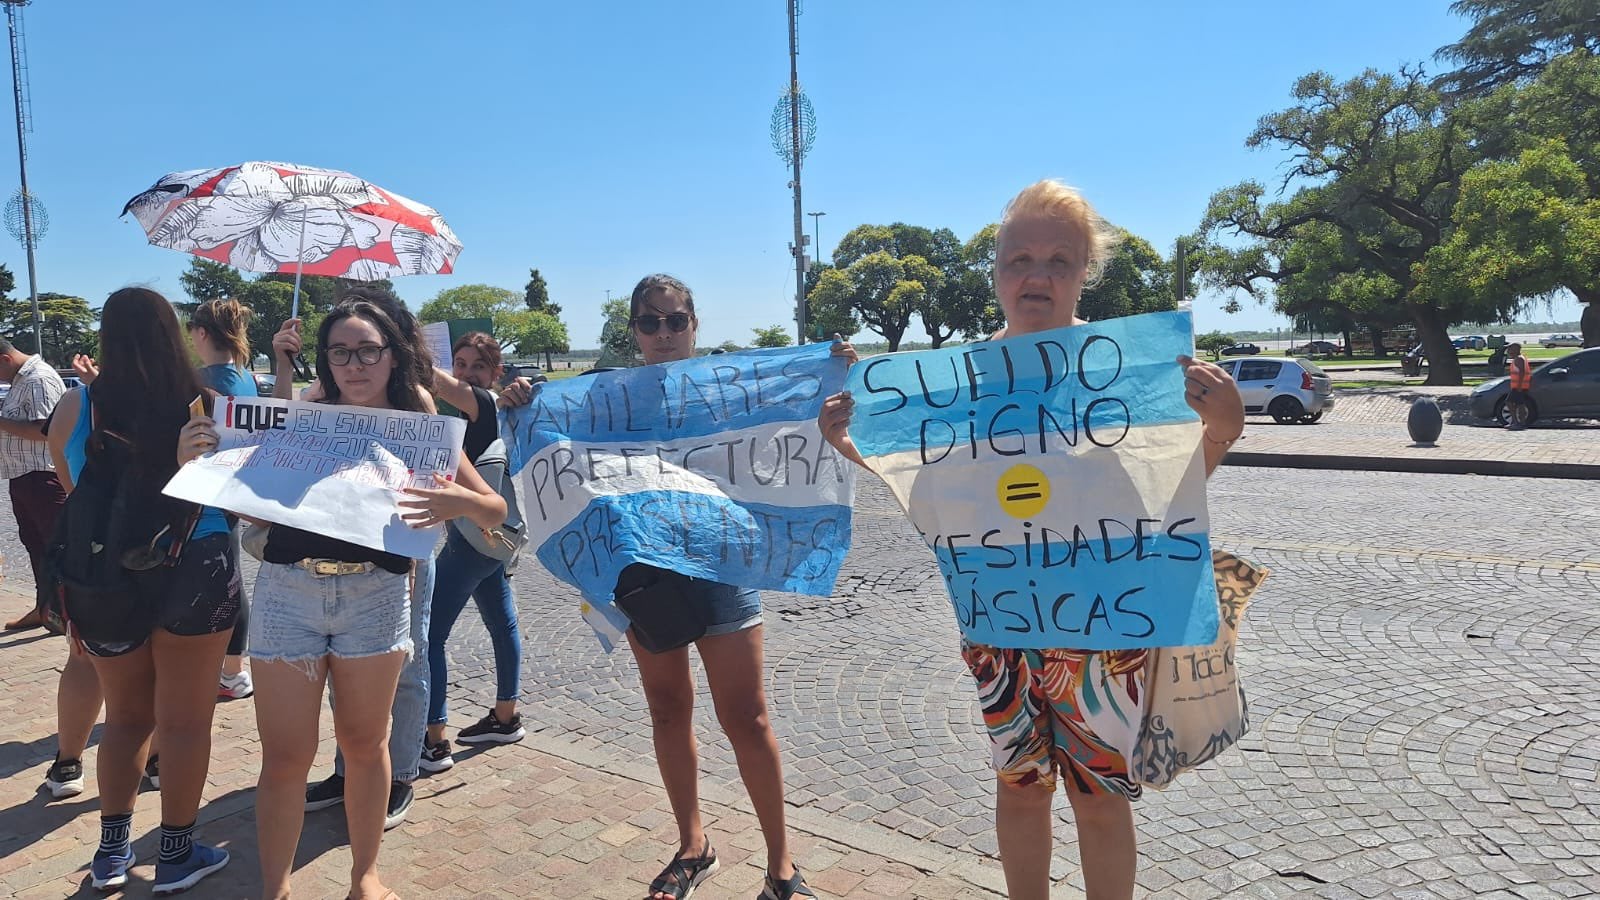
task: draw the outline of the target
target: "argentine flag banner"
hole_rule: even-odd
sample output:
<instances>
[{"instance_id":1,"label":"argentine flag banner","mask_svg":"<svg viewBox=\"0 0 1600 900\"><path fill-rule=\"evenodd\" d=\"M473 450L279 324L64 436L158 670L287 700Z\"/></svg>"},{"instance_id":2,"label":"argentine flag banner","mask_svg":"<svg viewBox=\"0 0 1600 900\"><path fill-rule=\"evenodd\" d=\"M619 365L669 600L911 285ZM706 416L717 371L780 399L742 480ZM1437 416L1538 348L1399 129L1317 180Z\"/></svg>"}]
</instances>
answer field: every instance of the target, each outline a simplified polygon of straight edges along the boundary
<instances>
[{"instance_id":1,"label":"argentine flag banner","mask_svg":"<svg viewBox=\"0 0 1600 900\"><path fill-rule=\"evenodd\" d=\"M816 421L823 399L842 388L848 362L830 355L830 343L730 353L578 377L541 385L528 406L507 411L500 423L511 473L523 473L520 495L531 545L547 570L583 593L583 614L608 650L620 640L628 622L611 602L619 572L636 562L737 586L830 596L850 542L855 467L822 439Z\"/></svg>"},{"instance_id":2,"label":"argentine flag banner","mask_svg":"<svg viewBox=\"0 0 1600 900\"><path fill-rule=\"evenodd\" d=\"M1218 607L1209 545L1201 423L1184 399L1184 378L1176 357L1193 352L1190 313L1165 311L963 346L867 358L853 368L846 385L856 403L848 432L871 469L884 479L938 560L962 634L968 641L1006 648L1066 648L1101 650L1208 645L1217 639Z\"/></svg>"}]
</instances>

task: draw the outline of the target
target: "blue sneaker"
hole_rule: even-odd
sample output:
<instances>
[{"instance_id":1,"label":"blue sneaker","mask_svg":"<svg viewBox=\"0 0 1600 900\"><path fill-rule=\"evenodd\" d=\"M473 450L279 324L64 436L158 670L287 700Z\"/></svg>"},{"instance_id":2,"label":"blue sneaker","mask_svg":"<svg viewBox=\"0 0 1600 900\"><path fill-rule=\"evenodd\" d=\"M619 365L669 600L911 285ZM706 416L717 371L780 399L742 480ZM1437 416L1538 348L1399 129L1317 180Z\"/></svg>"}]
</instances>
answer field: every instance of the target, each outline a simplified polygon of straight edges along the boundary
<instances>
[{"instance_id":1,"label":"blue sneaker","mask_svg":"<svg viewBox=\"0 0 1600 900\"><path fill-rule=\"evenodd\" d=\"M231 856L224 850L194 842L189 858L182 863L172 864L158 861L153 889L153 894L162 895L181 892L193 887L210 874L217 872L229 863Z\"/></svg>"},{"instance_id":2,"label":"blue sneaker","mask_svg":"<svg viewBox=\"0 0 1600 900\"><path fill-rule=\"evenodd\" d=\"M128 872L137 862L130 843L125 845L122 853L104 855L97 851L91 863L92 888L105 891L113 890L124 886L128 880Z\"/></svg>"}]
</instances>

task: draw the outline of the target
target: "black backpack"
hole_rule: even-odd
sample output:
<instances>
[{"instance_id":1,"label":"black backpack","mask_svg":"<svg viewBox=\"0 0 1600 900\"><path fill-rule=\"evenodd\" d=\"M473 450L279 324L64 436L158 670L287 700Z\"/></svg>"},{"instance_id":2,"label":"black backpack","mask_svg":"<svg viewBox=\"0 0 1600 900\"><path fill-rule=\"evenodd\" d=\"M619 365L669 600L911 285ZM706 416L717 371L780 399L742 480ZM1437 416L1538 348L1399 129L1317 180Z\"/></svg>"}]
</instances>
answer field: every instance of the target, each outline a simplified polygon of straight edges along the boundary
<instances>
[{"instance_id":1,"label":"black backpack","mask_svg":"<svg viewBox=\"0 0 1600 900\"><path fill-rule=\"evenodd\" d=\"M91 434L84 465L60 513L44 556L44 584L40 585L41 601L48 617L80 639L102 644L134 640L149 632L152 612L133 583L138 574L174 564L199 514L199 506L160 494L168 478L139 464L131 446L123 437L98 429Z\"/></svg>"}]
</instances>

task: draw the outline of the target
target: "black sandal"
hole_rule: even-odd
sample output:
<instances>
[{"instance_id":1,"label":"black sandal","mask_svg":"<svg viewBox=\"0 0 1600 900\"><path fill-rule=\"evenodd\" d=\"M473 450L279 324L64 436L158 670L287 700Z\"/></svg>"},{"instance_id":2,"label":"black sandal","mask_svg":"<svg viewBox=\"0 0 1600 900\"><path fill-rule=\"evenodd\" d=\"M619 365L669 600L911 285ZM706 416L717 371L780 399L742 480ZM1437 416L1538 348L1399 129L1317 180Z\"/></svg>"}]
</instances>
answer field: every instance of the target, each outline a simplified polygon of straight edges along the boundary
<instances>
[{"instance_id":1,"label":"black sandal","mask_svg":"<svg viewBox=\"0 0 1600 900\"><path fill-rule=\"evenodd\" d=\"M697 887L718 871L720 864L708 838L705 851L698 857L675 856L649 886L647 898L659 894L665 894L677 900L689 900Z\"/></svg>"},{"instance_id":2,"label":"black sandal","mask_svg":"<svg viewBox=\"0 0 1600 900\"><path fill-rule=\"evenodd\" d=\"M779 881L769 871L766 875L764 888L757 900L790 900L795 897L814 897L818 896L808 887L797 865L793 874L789 879Z\"/></svg>"}]
</instances>

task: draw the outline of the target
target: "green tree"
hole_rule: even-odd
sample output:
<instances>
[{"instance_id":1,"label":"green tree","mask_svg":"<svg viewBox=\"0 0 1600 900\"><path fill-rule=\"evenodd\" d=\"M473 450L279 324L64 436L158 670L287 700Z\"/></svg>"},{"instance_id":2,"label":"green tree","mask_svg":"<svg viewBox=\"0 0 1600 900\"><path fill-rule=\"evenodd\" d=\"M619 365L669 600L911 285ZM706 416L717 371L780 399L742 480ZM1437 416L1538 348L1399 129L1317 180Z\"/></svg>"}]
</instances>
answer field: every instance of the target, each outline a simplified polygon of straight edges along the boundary
<instances>
[{"instance_id":1,"label":"green tree","mask_svg":"<svg viewBox=\"0 0 1600 900\"><path fill-rule=\"evenodd\" d=\"M499 331L501 341L515 343L518 353L535 355L543 353L547 372L552 366L552 353L567 353L570 349L570 341L566 325L552 313L529 309L515 312L508 317L504 328Z\"/></svg>"},{"instance_id":2,"label":"green tree","mask_svg":"<svg viewBox=\"0 0 1600 900\"><path fill-rule=\"evenodd\" d=\"M960 306L961 312L951 318L952 323L967 340L984 340L1004 325L1004 315L999 305L994 284L994 275L998 224L992 223L977 231L963 246L962 256L966 266L960 277L961 283L960 290L966 294L965 302Z\"/></svg>"},{"instance_id":3,"label":"green tree","mask_svg":"<svg viewBox=\"0 0 1600 900\"><path fill-rule=\"evenodd\" d=\"M293 304L293 285L275 281L254 281L246 284L233 296L253 311L247 327L247 336L254 354L272 355L271 340L284 321L289 318ZM310 315L322 312L307 306L302 312L303 354L309 362L314 353Z\"/></svg>"},{"instance_id":4,"label":"green tree","mask_svg":"<svg viewBox=\"0 0 1600 900\"><path fill-rule=\"evenodd\" d=\"M1507 293L1534 300L1549 298L1564 288L1586 305L1582 325L1586 346L1600 346L1600 259L1594 238L1600 187L1600 57L1579 49L1548 62L1536 77L1502 87L1489 96L1462 105L1462 117L1470 116L1479 137L1477 146L1490 158L1466 175L1454 219L1457 229L1430 265L1427 273L1446 289L1484 294ZM1487 267L1477 271L1460 270L1465 265Z\"/></svg>"},{"instance_id":5,"label":"green tree","mask_svg":"<svg viewBox=\"0 0 1600 900\"><path fill-rule=\"evenodd\" d=\"M902 298L915 296L915 314L920 317L932 347L936 348L960 332L970 334L978 324L988 318L992 293L985 293L981 277L973 277L965 246L949 228L933 229L900 223L885 226L863 225L846 234L834 254L834 265L846 268L874 254L882 253L904 262L908 268L902 281L919 283L920 292L907 285L901 290ZM871 321L885 317L856 310L871 328ZM881 302L861 296L863 302ZM894 316L889 316L887 322L892 328Z\"/></svg>"},{"instance_id":6,"label":"green tree","mask_svg":"<svg viewBox=\"0 0 1600 900\"><path fill-rule=\"evenodd\" d=\"M774 348L790 346L794 341L782 324L759 328L753 328L754 336L753 346L759 348Z\"/></svg>"},{"instance_id":7,"label":"green tree","mask_svg":"<svg viewBox=\"0 0 1600 900\"><path fill-rule=\"evenodd\" d=\"M1294 87L1295 106L1263 118L1246 143L1251 147L1280 147L1291 155L1283 189L1295 188L1287 200L1264 202L1265 188L1250 181L1212 195L1201 230L1202 280L1216 287L1240 288L1294 316L1313 304L1337 303L1355 316L1396 317L1412 321L1430 360L1429 384L1461 384L1461 372L1447 329L1458 322L1504 321L1521 306L1517 297L1453 296L1423 277L1428 256L1448 238L1461 177L1477 160L1472 133L1415 70L1386 75L1371 71L1342 83L1321 72L1303 76Z\"/></svg>"},{"instance_id":8,"label":"green tree","mask_svg":"<svg viewBox=\"0 0 1600 900\"><path fill-rule=\"evenodd\" d=\"M1197 350L1210 353L1213 360L1220 359L1221 350L1235 343L1234 337L1219 331L1213 331L1195 337L1195 345Z\"/></svg>"},{"instance_id":9,"label":"green tree","mask_svg":"<svg viewBox=\"0 0 1600 900\"><path fill-rule=\"evenodd\" d=\"M98 342L97 326L99 313L82 298L65 294L45 292L38 295L45 352L41 356L52 366L64 369L76 353L96 354ZM19 350L30 355L39 352L33 329L32 302L29 297L13 297L9 294L15 288L14 278L5 266L0 265L0 333Z\"/></svg>"},{"instance_id":10,"label":"green tree","mask_svg":"<svg viewBox=\"0 0 1600 900\"><path fill-rule=\"evenodd\" d=\"M818 325L832 326L842 334L853 333L838 328L847 318L858 320L871 330L883 336L888 343L890 352L897 350L910 321L922 305L930 285L936 286L943 275L919 255L911 255L901 260L882 248L857 258L843 268L836 268L823 273L808 303L815 312Z\"/></svg>"},{"instance_id":11,"label":"green tree","mask_svg":"<svg viewBox=\"0 0 1600 900\"><path fill-rule=\"evenodd\" d=\"M604 319L600 340L601 355L596 365L603 367L626 367L638 364L637 350L629 322L631 315L630 299L621 297L605 301L602 308Z\"/></svg>"},{"instance_id":12,"label":"green tree","mask_svg":"<svg viewBox=\"0 0 1600 900\"><path fill-rule=\"evenodd\" d=\"M197 257L190 260L189 268L179 277L180 284L191 299L191 303L179 303L175 305L191 310L200 303L215 299L238 297L246 282L241 273L236 269L223 263Z\"/></svg>"},{"instance_id":13,"label":"green tree","mask_svg":"<svg viewBox=\"0 0 1600 900\"><path fill-rule=\"evenodd\" d=\"M561 305L553 303L550 299L547 284L539 270L530 268L530 278L525 287L524 298L524 303L529 310L546 313L556 317L560 317Z\"/></svg>"},{"instance_id":14,"label":"green tree","mask_svg":"<svg viewBox=\"0 0 1600 900\"><path fill-rule=\"evenodd\" d=\"M1173 267L1149 242L1120 228L1120 241L1093 284L1084 288L1077 309L1079 317L1095 321L1122 316L1175 309L1176 302Z\"/></svg>"},{"instance_id":15,"label":"green tree","mask_svg":"<svg viewBox=\"0 0 1600 900\"><path fill-rule=\"evenodd\" d=\"M1577 51L1600 54L1600 0L1458 0L1449 7L1453 13L1472 19L1472 24L1462 39L1439 50L1435 56L1461 64L1459 68L1441 77L1440 84L1454 93L1485 94L1503 85L1538 76L1554 58Z\"/></svg>"},{"instance_id":16,"label":"green tree","mask_svg":"<svg viewBox=\"0 0 1600 900\"><path fill-rule=\"evenodd\" d=\"M424 304L418 315L422 322L427 323L469 318L488 318L493 321L496 336L514 330L513 314L527 311L521 297L512 291L485 284L469 284L441 291L436 297Z\"/></svg>"},{"instance_id":17,"label":"green tree","mask_svg":"<svg viewBox=\"0 0 1600 900\"><path fill-rule=\"evenodd\" d=\"M393 292L393 283L388 279L369 281L322 276L306 275L301 278L301 301L305 310L330 311L347 289L357 286L373 286ZM292 287L295 281L295 274L290 271L264 274L258 277L257 281L284 283Z\"/></svg>"},{"instance_id":18,"label":"green tree","mask_svg":"<svg viewBox=\"0 0 1600 900\"><path fill-rule=\"evenodd\" d=\"M84 298L56 293L41 293L39 297L45 350L42 357L53 366L61 369L69 366L73 356L80 353L95 355L98 347L97 314ZM31 326L31 300L26 305Z\"/></svg>"}]
</instances>

